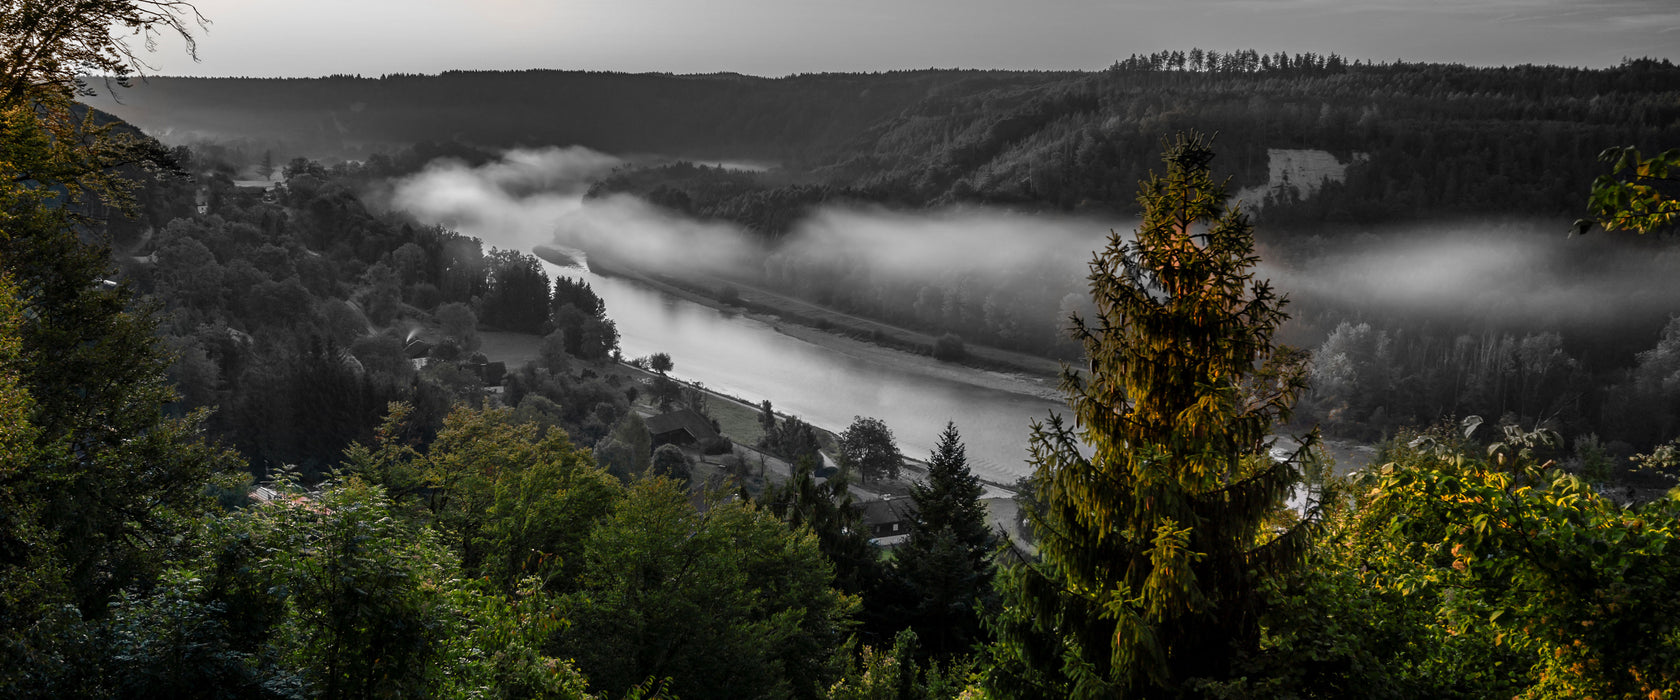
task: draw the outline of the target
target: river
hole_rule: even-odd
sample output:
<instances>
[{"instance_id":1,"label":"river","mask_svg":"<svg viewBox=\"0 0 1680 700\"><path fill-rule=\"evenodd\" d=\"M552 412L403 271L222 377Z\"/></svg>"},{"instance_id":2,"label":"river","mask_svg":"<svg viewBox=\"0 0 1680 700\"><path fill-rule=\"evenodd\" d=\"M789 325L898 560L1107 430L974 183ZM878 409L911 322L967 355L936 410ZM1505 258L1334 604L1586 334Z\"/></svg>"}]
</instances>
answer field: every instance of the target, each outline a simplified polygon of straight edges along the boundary
<instances>
[{"instance_id":1,"label":"river","mask_svg":"<svg viewBox=\"0 0 1680 700\"><path fill-rule=\"evenodd\" d=\"M1066 406L1032 394L1000 390L1008 377L984 377L981 370L954 371L927 358L882 348L856 354L792 337L761 321L689 301L630 280L544 262L548 275L586 279L604 302L619 331L621 349L627 358L666 352L673 358L675 377L754 402L769 399L777 410L839 433L858 415L879 418L889 426L906 456L927 459L947 421L955 422L965 444L970 468L984 480L1006 485L1029 473L1027 446L1031 422ZM975 381L962 381L962 374L973 374Z\"/></svg>"}]
</instances>

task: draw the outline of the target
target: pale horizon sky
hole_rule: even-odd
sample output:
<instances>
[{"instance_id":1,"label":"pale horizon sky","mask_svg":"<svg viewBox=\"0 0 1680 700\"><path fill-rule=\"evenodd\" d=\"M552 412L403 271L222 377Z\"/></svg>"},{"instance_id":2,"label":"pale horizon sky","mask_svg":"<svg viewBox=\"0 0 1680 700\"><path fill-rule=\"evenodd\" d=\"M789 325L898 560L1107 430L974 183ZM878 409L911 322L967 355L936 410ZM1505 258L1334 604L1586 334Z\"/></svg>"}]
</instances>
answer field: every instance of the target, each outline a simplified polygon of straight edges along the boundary
<instances>
[{"instance_id":1,"label":"pale horizon sky","mask_svg":"<svg viewBox=\"0 0 1680 700\"><path fill-rule=\"evenodd\" d=\"M1529 63L1601 67L1644 56L1680 61L1680 0L1610 0L1592 3L1545 0L859 0L841 3L822 0L455 0L418 2L414 0L198 0L197 7L212 24L198 34L200 63L187 58L178 39L165 39L147 59L153 75L308 77L335 74L435 73L452 69L548 69L691 73L732 72L768 76L815 72L861 72L919 68L1100 69L1131 54L1188 48L1333 53L1352 59L1506 65Z\"/></svg>"}]
</instances>

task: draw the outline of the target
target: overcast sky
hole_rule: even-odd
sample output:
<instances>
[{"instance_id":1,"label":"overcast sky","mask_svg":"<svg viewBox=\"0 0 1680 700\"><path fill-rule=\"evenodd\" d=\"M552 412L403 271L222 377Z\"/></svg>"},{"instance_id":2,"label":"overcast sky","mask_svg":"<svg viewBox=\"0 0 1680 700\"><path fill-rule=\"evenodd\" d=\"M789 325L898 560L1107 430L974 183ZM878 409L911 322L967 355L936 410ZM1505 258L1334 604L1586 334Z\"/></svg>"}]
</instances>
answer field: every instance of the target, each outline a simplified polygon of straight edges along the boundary
<instances>
[{"instance_id":1,"label":"overcast sky","mask_svg":"<svg viewBox=\"0 0 1680 700\"><path fill-rule=\"evenodd\" d=\"M1602 67L1641 55L1680 61L1680 0L1174 0L445 0L195 0L212 25L200 36L199 64L185 58L178 43L164 42L150 60L162 75L313 76L332 74L434 73L442 70L543 68L696 73L727 71L769 76L822 71L867 71L936 67L1097 70L1131 54L1194 47L1340 54L1351 59L1456 62L1482 65L1537 63Z\"/></svg>"}]
</instances>

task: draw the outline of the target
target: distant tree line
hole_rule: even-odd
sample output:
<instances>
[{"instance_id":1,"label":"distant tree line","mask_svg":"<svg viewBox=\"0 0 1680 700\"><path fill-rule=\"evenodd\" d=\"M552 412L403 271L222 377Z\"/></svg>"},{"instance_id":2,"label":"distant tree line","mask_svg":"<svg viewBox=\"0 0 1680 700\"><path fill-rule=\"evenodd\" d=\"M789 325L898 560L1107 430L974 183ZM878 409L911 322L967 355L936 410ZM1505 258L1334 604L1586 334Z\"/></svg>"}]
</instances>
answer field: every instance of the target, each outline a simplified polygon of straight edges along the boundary
<instances>
[{"instance_id":1,"label":"distant tree line","mask_svg":"<svg viewBox=\"0 0 1680 700\"><path fill-rule=\"evenodd\" d=\"M1155 52L1147 55L1133 54L1113 64L1109 70L1114 72L1179 71L1226 73L1247 73L1277 71L1317 72L1338 73L1350 68L1350 63L1335 53L1322 55L1309 52L1292 54L1281 51L1268 54L1249 49L1225 52L1193 48L1187 51L1177 50ZM1351 65L1355 68L1364 67L1364 62L1355 60Z\"/></svg>"}]
</instances>

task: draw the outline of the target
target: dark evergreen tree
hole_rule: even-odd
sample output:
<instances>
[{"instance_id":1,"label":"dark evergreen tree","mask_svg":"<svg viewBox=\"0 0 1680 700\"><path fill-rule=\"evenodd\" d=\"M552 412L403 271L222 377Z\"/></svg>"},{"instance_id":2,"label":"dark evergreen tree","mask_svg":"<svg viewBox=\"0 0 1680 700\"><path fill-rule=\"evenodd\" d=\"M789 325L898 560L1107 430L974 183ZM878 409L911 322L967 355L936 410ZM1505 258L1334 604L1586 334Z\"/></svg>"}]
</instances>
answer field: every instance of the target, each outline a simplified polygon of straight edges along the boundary
<instances>
[{"instance_id":1,"label":"dark evergreen tree","mask_svg":"<svg viewBox=\"0 0 1680 700\"><path fill-rule=\"evenodd\" d=\"M586 316L596 318L605 318L605 304L593 291L587 281L563 277L554 280L554 286L551 302L554 311L567 306L577 307Z\"/></svg>"},{"instance_id":2,"label":"dark evergreen tree","mask_svg":"<svg viewBox=\"0 0 1680 700\"><path fill-rule=\"evenodd\" d=\"M985 488L967 466L965 449L954 423L948 423L931 457L927 481L910 487L917 511L911 523L909 540L894 554L895 566L910 595L909 624L925 642L924 648L935 657L962 654L984 638L981 619L995 601L992 594L993 560L998 542L987 525L987 510L981 499Z\"/></svg>"},{"instance_id":3,"label":"dark evergreen tree","mask_svg":"<svg viewBox=\"0 0 1680 700\"><path fill-rule=\"evenodd\" d=\"M911 485L911 494L919 509L911 528L912 540L918 535L950 529L966 548L989 553L997 543L995 535L986 525L987 510L981 499L985 488L968 467L965 447L954 423L948 423L930 457L927 481Z\"/></svg>"},{"instance_id":4,"label":"dark evergreen tree","mask_svg":"<svg viewBox=\"0 0 1680 700\"><path fill-rule=\"evenodd\" d=\"M1091 291L1098 311L1095 327L1075 316L1072 325L1089 358L1089 373L1064 370L1062 383L1076 418L1072 428L1056 417L1034 426L1031 449L1044 510L1034 515L1042 560L1010 570L1005 583L993 686L1007 695L1066 697L1148 696L1186 692L1192 679L1227 678L1238 655L1258 649L1261 589L1267 579L1288 568L1305 548L1308 519L1281 534L1265 528L1301 475L1298 459L1279 461L1268 456L1271 429L1286 418L1305 384L1301 356L1273 345L1272 334L1287 316L1268 282L1253 280L1253 231L1245 215L1228 207L1226 189L1210 175L1211 149L1199 135L1179 136L1165 152L1166 173L1143 182L1139 200L1145 213L1133 243L1111 233L1108 246L1090 264Z\"/></svg>"},{"instance_id":5,"label":"dark evergreen tree","mask_svg":"<svg viewBox=\"0 0 1680 700\"><path fill-rule=\"evenodd\" d=\"M488 258L488 276L481 317L484 323L500 329L524 333L540 333L545 321L549 320L549 281L538 260L534 257L513 250L505 251L493 249Z\"/></svg>"},{"instance_id":6,"label":"dark evergreen tree","mask_svg":"<svg viewBox=\"0 0 1680 700\"><path fill-rule=\"evenodd\" d=\"M794 529L809 527L816 536L823 552L835 565L835 584L848 592L861 592L863 581L873 576L878 559L868 543L867 533L853 504L852 497L843 479L829 479L819 483L813 474L815 462L806 457L793 464L790 481L767 489L759 502Z\"/></svg>"},{"instance_id":7,"label":"dark evergreen tree","mask_svg":"<svg viewBox=\"0 0 1680 700\"><path fill-rule=\"evenodd\" d=\"M855 505L845 477L837 476L819 482L813 473L817 461L807 455L794 462L790 481L766 489L758 502L794 530L808 529L816 536L820 550L834 566L833 586L846 593L861 596L863 607L859 614L863 635L870 643L883 643L904 626L896 609L907 596L881 561L878 549L870 543L868 529L862 524L861 511Z\"/></svg>"},{"instance_id":8,"label":"dark evergreen tree","mask_svg":"<svg viewBox=\"0 0 1680 700\"><path fill-rule=\"evenodd\" d=\"M575 281L569 278L558 278L554 284L551 315L554 328L561 336L565 353L584 359L597 360L608 358L618 347L618 335L616 324L606 316L605 304L592 290L589 284L581 280Z\"/></svg>"}]
</instances>

